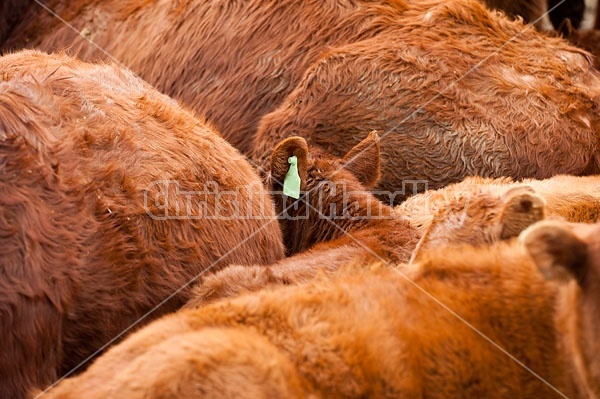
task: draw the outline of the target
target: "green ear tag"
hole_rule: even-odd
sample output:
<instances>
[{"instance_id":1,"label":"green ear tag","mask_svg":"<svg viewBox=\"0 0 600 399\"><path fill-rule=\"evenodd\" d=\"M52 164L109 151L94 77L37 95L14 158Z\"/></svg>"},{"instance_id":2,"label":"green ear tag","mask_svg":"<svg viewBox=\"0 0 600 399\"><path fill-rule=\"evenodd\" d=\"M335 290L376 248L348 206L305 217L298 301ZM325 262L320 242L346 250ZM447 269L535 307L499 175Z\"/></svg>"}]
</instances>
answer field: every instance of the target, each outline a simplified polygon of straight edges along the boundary
<instances>
[{"instance_id":1,"label":"green ear tag","mask_svg":"<svg viewBox=\"0 0 600 399\"><path fill-rule=\"evenodd\" d=\"M283 194L293 198L298 199L300 195L300 191L301 181L298 171L297 162L297 156L293 156L288 158L288 163L290 163L290 167L284 179L283 186Z\"/></svg>"}]
</instances>

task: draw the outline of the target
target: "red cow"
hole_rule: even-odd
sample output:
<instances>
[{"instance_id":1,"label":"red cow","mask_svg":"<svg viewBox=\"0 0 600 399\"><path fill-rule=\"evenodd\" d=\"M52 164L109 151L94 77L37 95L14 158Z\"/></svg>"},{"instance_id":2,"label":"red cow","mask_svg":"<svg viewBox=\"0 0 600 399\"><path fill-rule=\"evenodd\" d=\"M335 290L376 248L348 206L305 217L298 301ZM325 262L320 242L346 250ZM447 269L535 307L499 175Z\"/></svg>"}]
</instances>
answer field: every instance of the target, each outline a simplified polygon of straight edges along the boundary
<instances>
[{"instance_id":1,"label":"red cow","mask_svg":"<svg viewBox=\"0 0 600 399\"><path fill-rule=\"evenodd\" d=\"M490 205L478 207L474 204L478 197L487 194L487 198L501 198L507 196L514 196L516 190L521 190L525 196L528 190L532 196L538 196L537 200L532 198L528 207L544 208L549 216L559 217L571 222L584 223L593 223L600 222L600 176L586 176L582 177L562 175L558 175L551 178L542 180L527 179L516 182L509 178L488 179L479 177L469 177L462 181L437 190L432 190L413 196L395 208L396 213L407 217L413 226L423 234L430 229L431 223L439 223L449 219L447 214L456 213L456 203L469 204L469 209L480 212L479 220L490 219L489 212L497 212L499 207Z\"/></svg>"},{"instance_id":2,"label":"red cow","mask_svg":"<svg viewBox=\"0 0 600 399\"><path fill-rule=\"evenodd\" d=\"M276 204L278 213L287 216L281 222L286 241L291 243L290 254L294 255L269 266L229 266L216 274L202 279L202 284L195 289L187 306L195 307L220 298L235 296L244 291L256 291L270 285L288 285L310 280L320 273L334 275L347 264L368 264L378 260L394 263L404 263L415 257L415 251L461 243L481 245L515 237L528 226L544 217L543 200L530 190L519 189L511 190L501 196L484 191L464 197L459 196L448 202L445 214L437 218L437 223L427 230L419 231L410 214L403 215L378 200L366 189L376 183L379 172L379 143L377 135L373 133L346 155L342 161L336 160L316 149L309 151L304 139L297 137L284 140L273 151L270 179L274 193L281 190L280 184L289 168L288 156L297 156L304 193L297 202L288 197Z\"/></svg>"},{"instance_id":3,"label":"red cow","mask_svg":"<svg viewBox=\"0 0 600 399\"><path fill-rule=\"evenodd\" d=\"M216 270L228 264L271 264L285 255L272 203L256 173L243 156L207 125L125 69L104 65L86 64L66 56L27 51L0 57L0 258L0 399L24 399L27 389L46 386L75 367L138 320L143 323L180 307L187 299L186 283L202 272Z\"/></svg>"},{"instance_id":4,"label":"red cow","mask_svg":"<svg viewBox=\"0 0 600 399\"><path fill-rule=\"evenodd\" d=\"M488 7L501 11L511 18L515 18L519 17L526 23L534 23L538 29L544 29L544 22L543 17L547 9L547 0L482 0Z\"/></svg>"},{"instance_id":5,"label":"red cow","mask_svg":"<svg viewBox=\"0 0 600 399\"><path fill-rule=\"evenodd\" d=\"M144 399L177 397L196 398L232 397L241 398L466 398L597 398L600 393L600 299L598 288L600 277L600 225L572 229L562 224L542 222L521 235L522 245L501 243L489 248L457 247L432 252L409 273L410 282L396 270L386 267L373 271L355 271L337 279L323 279L299 286L273 289L169 315L138 332L107 352L81 376L63 381L48 393L47 399L102 398Z\"/></svg>"},{"instance_id":6,"label":"red cow","mask_svg":"<svg viewBox=\"0 0 600 399\"><path fill-rule=\"evenodd\" d=\"M440 187L469 175L547 178L558 173L577 174L599 172L597 123L598 77L585 53L560 41L499 17L470 1L454 2L414 1L398 20L403 24L394 28L395 32L332 49L308 69L303 80L277 109L263 117L255 141L252 156L260 165L271 142L295 133L336 155L361 138L363 129L377 129L382 132L382 178L378 189L402 190L406 182L425 181L430 189ZM566 79L579 75L585 84L572 81L564 86L556 82ZM450 47L443 37L456 39ZM345 82L353 82L351 90Z\"/></svg>"},{"instance_id":7,"label":"red cow","mask_svg":"<svg viewBox=\"0 0 600 399\"><path fill-rule=\"evenodd\" d=\"M4 49L27 45L49 50L68 48L85 59L106 59L108 52L164 92L190 105L214 124L231 143L267 169L274 144L296 134L340 157L363 139L369 130L378 130L382 136L382 178L377 189L400 192L395 199L402 200L406 181L427 181L429 188L436 188L472 175L546 178L558 173L579 174L600 173L598 151L599 77L591 67L587 54L558 38L552 38L486 9L478 0L358 0L234 0L192 0L183 2L127 0L82 0L71 2L50 0L45 3L81 32L82 36L45 11L32 12L14 30Z\"/></svg>"}]
</instances>

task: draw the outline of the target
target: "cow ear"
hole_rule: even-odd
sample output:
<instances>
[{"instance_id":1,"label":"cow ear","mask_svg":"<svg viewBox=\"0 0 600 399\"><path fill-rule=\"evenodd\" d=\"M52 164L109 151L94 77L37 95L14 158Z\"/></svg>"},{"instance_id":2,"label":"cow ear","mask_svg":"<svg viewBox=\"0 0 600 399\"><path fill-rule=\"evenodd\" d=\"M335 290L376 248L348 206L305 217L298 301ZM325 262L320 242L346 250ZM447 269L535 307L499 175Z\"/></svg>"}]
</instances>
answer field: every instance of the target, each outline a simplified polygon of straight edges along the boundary
<instances>
[{"instance_id":1,"label":"cow ear","mask_svg":"<svg viewBox=\"0 0 600 399\"><path fill-rule=\"evenodd\" d=\"M567 224L554 221L544 221L536 224L525 230L519 237L519 241L523 244L543 275L547 278L558 279L556 278L565 279L574 277L581 282L586 273L586 268L588 253L588 248L586 243L578 238L568 226Z\"/></svg>"},{"instance_id":2,"label":"cow ear","mask_svg":"<svg viewBox=\"0 0 600 399\"><path fill-rule=\"evenodd\" d=\"M286 175L290 167L289 158L296 155L298 172L301 182L301 190L305 189L306 185L308 162L308 147L304 138L298 136L294 136L283 140L276 145L271 156L271 183L274 188L282 186Z\"/></svg>"},{"instance_id":3,"label":"cow ear","mask_svg":"<svg viewBox=\"0 0 600 399\"><path fill-rule=\"evenodd\" d=\"M373 130L368 136L349 151L343 158L344 168L352 173L363 185L367 189L373 188L379 180L380 176L380 139L378 134Z\"/></svg>"},{"instance_id":4,"label":"cow ear","mask_svg":"<svg viewBox=\"0 0 600 399\"><path fill-rule=\"evenodd\" d=\"M574 28L569 18L565 18L561 23L558 28L557 30L558 32L563 38L568 39L572 36L574 32Z\"/></svg>"},{"instance_id":5,"label":"cow ear","mask_svg":"<svg viewBox=\"0 0 600 399\"><path fill-rule=\"evenodd\" d=\"M501 227L500 238L504 240L516 237L529 226L545 218L545 202L530 186L521 186L510 189L502 195L501 200L503 203L501 218Z\"/></svg>"}]
</instances>

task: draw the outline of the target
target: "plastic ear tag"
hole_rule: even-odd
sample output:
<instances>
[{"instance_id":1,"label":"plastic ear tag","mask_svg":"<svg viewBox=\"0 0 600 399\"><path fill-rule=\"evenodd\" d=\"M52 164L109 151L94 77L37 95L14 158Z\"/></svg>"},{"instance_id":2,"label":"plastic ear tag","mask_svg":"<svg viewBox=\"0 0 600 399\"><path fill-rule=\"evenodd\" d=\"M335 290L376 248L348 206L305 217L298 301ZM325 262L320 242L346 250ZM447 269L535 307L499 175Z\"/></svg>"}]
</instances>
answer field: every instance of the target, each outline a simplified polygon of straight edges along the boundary
<instances>
[{"instance_id":1,"label":"plastic ear tag","mask_svg":"<svg viewBox=\"0 0 600 399\"><path fill-rule=\"evenodd\" d=\"M290 163L290 167L284 179L283 186L283 194L298 200L300 194L301 180L299 174L297 164L297 156L293 156L288 158L288 163Z\"/></svg>"}]
</instances>

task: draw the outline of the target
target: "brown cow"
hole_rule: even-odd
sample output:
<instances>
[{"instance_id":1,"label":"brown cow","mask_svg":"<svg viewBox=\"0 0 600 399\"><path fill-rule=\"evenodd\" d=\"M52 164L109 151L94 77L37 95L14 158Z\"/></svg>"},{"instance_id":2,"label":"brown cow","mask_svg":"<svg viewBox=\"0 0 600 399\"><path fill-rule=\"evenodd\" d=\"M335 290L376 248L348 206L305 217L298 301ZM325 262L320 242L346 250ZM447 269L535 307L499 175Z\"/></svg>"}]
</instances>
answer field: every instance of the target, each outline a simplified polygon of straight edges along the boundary
<instances>
[{"instance_id":1,"label":"brown cow","mask_svg":"<svg viewBox=\"0 0 600 399\"><path fill-rule=\"evenodd\" d=\"M256 173L241 154L222 139L216 131L127 71L113 66L86 64L63 55L48 55L32 50L0 57L0 257L0 399L22 399L28 389L52 383L140 319L142 323L180 307L187 299L186 283L202 271L215 270L233 262L240 264L271 264L285 255L272 203Z\"/></svg>"},{"instance_id":2,"label":"brown cow","mask_svg":"<svg viewBox=\"0 0 600 399\"><path fill-rule=\"evenodd\" d=\"M396 270L386 267L365 272L363 267L341 278L321 280L299 286L268 290L164 317L110 350L80 376L62 382L45 397L50 399L101 398L160 398L182 396L189 398L235 397L240 398L420 398L555 398L597 398L600 393L600 295L600 224L573 231L563 224L541 222L522 234L522 245L501 243L489 248L458 247L433 252L405 277ZM559 279L547 281L542 274Z\"/></svg>"},{"instance_id":3,"label":"brown cow","mask_svg":"<svg viewBox=\"0 0 600 399\"><path fill-rule=\"evenodd\" d=\"M510 178L500 178L496 179L476 177L469 177L462 181L437 190L432 190L413 196L395 208L396 213L407 217L413 226L423 234L430 229L430 225L447 221L449 213L455 213L455 203L468 204L469 209L474 211L488 209L477 217L481 220L488 218L489 213L499 211L497 206L476 207L474 203L483 195L492 198L500 199L506 196L513 196L516 189L525 192L530 191L532 196L536 196L540 198L531 201L531 206L540 209L545 205L545 209L548 215L560 217L570 222L589 223L600 222L600 176L590 176L580 177L564 175L558 175L551 178L542 180L528 179L517 182Z\"/></svg>"},{"instance_id":4,"label":"brown cow","mask_svg":"<svg viewBox=\"0 0 600 399\"><path fill-rule=\"evenodd\" d=\"M307 70L303 80L277 109L262 118L252 156L260 165L271 140L278 140L291 134L298 134L336 155L361 138L360 128L382 130L382 178L378 189L400 190L396 199L403 199L403 188L407 182L424 181L433 189L470 175L546 178L559 173L578 174L600 171L597 126L598 75L591 66L587 53L491 13L471 1L449 1L433 6L434 1L414 1L398 20L403 22L392 34L382 33L376 37L333 49ZM567 70L566 79L579 75L584 85L572 81L564 86L556 84ZM445 36L456 40L451 47L443 40ZM344 82L354 82L351 90Z\"/></svg>"},{"instance_id":5,"label":"brown cow","mask_svg":"<svg viewBox=\"0 0 600 399\"><path fill-rule=\"evenodd\" d=\"M277 146L273 152L271 178L273 191L281 190L277 182L282 180L288 167L287 159L291 154L298 157L306 195L296 202L289 198L276 205L279 214L290 216L281 221L286 241L292 242L292 256L269 266L230 266L214 275L207 276L191 295L187 307L197 307L220 298L236 296L245 291L256 291L270 285L288 285L310 280L320 273L332 275L349 263L367 264L379 260L394 263L403 263L414 257L416 248L420 251L430 248L463 243L482 245L517 236L525 228L544 217L543 200L530 190L514 189L500 197L484 191L465 198L459 197L449 203L447 211L436 226L423 233L407 224L407 217L395 214L390 208L373 197L365 188L376 183L379 167L379 144L377 135L373 133L339 161L313 148L310 155L304 139L298 137L287 139ZM354 160L342 168L342 162L350 159Z\"/></svg>"},{"instance_id":6,"label":"brown cow","mask_svg":"<svg viewBox=\"0 0 600 399\"><path fill-rule=\"evenodd\" d=\"M85 59L107 58L107 52L166 93L190 105L210 120L233 145L267 168L273 146L286 137L299 135L341 158L372 129L382 133L382 177L378 189L399 192L395 200L403 200L406 181L426 181L434 189L470 175L547 178L558 173L579 174L600 172L598 152L598 100L600 93L600 77L592 70L587 54L558 38L551 38L490 11L477 0L317 0L191 0L184 2L126 0L80 0L74 1L48 0L46 4L82 33L83 38L47 12L34 13L15 29L4 49L27 45L50 49L68 48ZM86 41L91 38L98 48Z\"/></svg>"}]
</instances>

